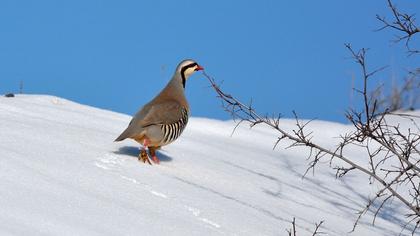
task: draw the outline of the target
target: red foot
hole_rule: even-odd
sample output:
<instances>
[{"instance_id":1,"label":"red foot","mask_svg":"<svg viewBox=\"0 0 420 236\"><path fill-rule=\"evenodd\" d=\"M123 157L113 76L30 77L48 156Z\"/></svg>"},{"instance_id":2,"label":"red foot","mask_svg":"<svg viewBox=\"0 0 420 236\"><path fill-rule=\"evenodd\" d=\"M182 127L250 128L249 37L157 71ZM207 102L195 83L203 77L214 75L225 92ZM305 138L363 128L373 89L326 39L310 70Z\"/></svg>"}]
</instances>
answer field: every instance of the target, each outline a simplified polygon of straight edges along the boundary
<instances>
[{"instance_id":1,"label":"red foot","mask_svg":"<svg viewBox=\"0 0 420 236\"><path fill-rule=\"evenodd\" d=\"M153 162L156 164L160 164L160 160L155 156L151 157L153 158Z\"/></svg>"}]
</instances>

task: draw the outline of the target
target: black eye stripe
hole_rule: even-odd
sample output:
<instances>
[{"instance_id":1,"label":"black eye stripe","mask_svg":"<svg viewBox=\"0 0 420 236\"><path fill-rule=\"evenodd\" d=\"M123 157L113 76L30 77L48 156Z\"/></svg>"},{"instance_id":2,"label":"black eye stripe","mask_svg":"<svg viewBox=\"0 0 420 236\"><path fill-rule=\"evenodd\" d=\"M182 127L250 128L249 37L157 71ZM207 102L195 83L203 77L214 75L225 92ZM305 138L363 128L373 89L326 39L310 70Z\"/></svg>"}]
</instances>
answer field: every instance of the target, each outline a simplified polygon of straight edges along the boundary
<instances>
[{"instance_id":1,"label":"black eye stripe","mask_svg":"<svg viewBox=\"0 0 420 236\"><path fill-rule=\"evenodd\" d=\"M197 66L197 63L192 63L190 64L189 64L185 66L180 70L183 71L185 72L185 70L192 67Z\"/></svg>"},{"instance_id":2,"label":"black eye stripe","mask_svg":"<svg viewBox=\"0 0 420 236\"><path fill-rule=\"evenodd\" d=\"M181 74L183 86L185 89L185 83L186 81L185 76L185 72L187 69L198 65L198 64L194 62L194 63L189 64L183 67L182 66L181 73Z\"/></svg>"}]
</instances>

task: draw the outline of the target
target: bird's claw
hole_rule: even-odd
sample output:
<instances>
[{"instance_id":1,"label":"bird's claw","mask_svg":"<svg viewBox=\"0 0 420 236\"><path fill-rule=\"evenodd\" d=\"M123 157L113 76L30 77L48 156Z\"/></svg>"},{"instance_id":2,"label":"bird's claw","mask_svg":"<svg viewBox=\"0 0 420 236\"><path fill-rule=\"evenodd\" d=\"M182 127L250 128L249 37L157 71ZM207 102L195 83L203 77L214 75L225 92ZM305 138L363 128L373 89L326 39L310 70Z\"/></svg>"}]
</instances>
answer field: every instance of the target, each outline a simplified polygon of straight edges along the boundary
<instances>
[{"instance_id":1,"label":"bird's claw","mask_svg":"<svg viewBox=\"0 0 420 236\"><path fill-rule=\"evenodd\" d=\"M149 159L147 152L145 149L142 149L140 152L138 159L144 163L146 163L147 160L148 164L152 165L152 164Z\"/></svg>"}]
</instances>

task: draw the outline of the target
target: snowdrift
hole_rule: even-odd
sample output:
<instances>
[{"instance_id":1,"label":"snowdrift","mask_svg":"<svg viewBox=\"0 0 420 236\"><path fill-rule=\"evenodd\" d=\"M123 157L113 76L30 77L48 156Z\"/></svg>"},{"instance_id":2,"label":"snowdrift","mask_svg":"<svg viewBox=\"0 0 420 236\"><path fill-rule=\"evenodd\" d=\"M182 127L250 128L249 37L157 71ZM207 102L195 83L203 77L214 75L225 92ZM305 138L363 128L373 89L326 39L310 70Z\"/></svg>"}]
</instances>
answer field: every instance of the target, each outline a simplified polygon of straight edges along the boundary
<instances>
[{"instance_id":1,"label":"snowdrift","mask_svg":"<svg viewBox=\"0 0 420 236\"><path fill-rule=\"evenodd\" d=\"M377 188L369 185L366 176L351 174L343 179L337 179L327 163L317 168L315 174L302 178L307 166L307 149L272 149L275 139L275 133L263 127L249 128L245 126L239 127L233 136L231 134L235 124L231 121L222 121L199 118L191 118L182 136L173 144L163 148L158 154L162 165L148 165L137 161L138 145L134 141L128 140L118 143L112 142L129 122L130 116L82 105L57 97L37 95L19 95L13 98L0 97L0 235L285 235L295 216L299 235L311 235L315 223L324 220L321 230L329 235L347 235L357 217L356 213L365 205L366 198ZM404 221L403 207L395 203L378 216L375 227L371 223L371 216L364 217L353 235L391 235L398 234ZM335 123L318 121L311 124L317 139L327 146L333 146L339 134L351 130L350 126ZM283 127L293 128L293 120L283 120Z\"/></svg>"}]
</instances>

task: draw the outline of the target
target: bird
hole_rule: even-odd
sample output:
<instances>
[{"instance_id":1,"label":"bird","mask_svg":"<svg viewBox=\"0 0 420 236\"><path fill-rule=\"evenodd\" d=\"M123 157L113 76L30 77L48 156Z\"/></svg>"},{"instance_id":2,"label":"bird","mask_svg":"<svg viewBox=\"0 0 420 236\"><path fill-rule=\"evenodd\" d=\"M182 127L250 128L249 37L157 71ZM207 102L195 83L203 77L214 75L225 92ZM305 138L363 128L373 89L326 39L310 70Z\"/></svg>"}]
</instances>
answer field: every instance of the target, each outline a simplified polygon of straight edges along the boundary
<instances>
[{"instance_id":1,"label":"bird","mask_svg":"<svg viewBox=\"0 0 420 236\"><path fill-rule=\"evenodd\" d=\"M175 141L181 134L187 125L190 114L190 109L184 92L187 80L196 71L204 70L205 69L192 59L186 59L179 63L171 79L158 95L157 95L149 102L144 105L133 117L128 126L115 140L116 142L124 140L128 138L132 139L142 145L138 158L141 161L150 163L150 154L152 160L155 164L159 164L160 162L156 155L156 150ZM150 150L149 151L149 156L146 150Z\"/></svg>"}]
</instances>

